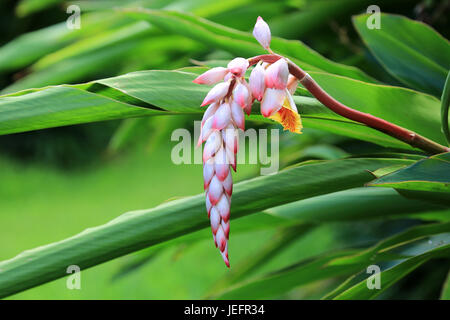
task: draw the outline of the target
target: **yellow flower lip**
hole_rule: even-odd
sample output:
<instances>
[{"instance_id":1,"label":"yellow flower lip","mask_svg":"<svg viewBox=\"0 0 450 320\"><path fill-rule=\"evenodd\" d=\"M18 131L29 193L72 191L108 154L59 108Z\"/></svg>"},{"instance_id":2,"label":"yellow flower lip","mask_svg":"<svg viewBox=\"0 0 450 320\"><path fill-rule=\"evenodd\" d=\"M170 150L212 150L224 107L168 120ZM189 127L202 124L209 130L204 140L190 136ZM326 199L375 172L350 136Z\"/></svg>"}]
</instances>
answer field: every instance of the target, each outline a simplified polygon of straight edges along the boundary
<instances>
[{"instance_id":1,"label":"yellow flower lip","mask_svg":"<svg viewBox=\"0 0 450 320\"><path fill-rule=\"evenodd\" d=\"M293 101L289 93L287 95L281 108L275 113L271 116L269 118L281 124L284 130L288 130L291 132L301 134L302 126L301 118L296 109L295 105L292 105Z\"/></svg>"}]
</instances>

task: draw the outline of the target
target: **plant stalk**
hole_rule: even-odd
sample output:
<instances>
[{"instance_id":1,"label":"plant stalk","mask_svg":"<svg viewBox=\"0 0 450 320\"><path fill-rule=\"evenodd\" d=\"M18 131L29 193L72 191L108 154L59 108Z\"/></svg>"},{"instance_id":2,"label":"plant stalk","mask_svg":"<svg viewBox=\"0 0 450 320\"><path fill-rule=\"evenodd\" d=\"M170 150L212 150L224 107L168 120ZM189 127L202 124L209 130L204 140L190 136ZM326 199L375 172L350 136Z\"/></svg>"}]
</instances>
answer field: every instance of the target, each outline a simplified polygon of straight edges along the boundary
<instances>
[{"instance_id":1,"label":"plant stalk","mask_svg":"<svg viewBox=\"0 0 450 320\"><path fill-rule=\"evenodd\" d=\"M334 112L346 118L366 125L404 142L414 147L422 150L430 154L435 154L449 152L450 148L439 144L412 131L389 122L383 119L374 116L370 114L361 112L351 108L341 103L332 97L317 84L311 77L311 76L291 61L287 59L290 73L297 78L304 87L319 101L325 106ZM253 65L260 61L269 63L273 63L283 57L275 54L266 54L258 56L249 59L249 64Z\"/></svg>"}]
</instances>

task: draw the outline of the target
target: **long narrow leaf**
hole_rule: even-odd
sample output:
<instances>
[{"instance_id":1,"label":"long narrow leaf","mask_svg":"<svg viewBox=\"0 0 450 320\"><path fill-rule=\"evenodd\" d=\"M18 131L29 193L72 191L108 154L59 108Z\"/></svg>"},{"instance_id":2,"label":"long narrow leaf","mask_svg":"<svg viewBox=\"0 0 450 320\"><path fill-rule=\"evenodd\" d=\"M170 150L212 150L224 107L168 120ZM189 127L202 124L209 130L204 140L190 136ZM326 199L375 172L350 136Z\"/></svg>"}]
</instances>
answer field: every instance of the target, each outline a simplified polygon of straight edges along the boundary
<instances>
[{"instance_id":1,"label":"long narrow leaf","mask_svg":"<svg viewBox=\"0 0 450 320\"><path fill-rule=\"evenodd\" d=\"M442 94L441 99L441 127L444 134L447 140L447 143L450 144L450 128L449 119L450 97L450 72L449 70L447 77Z\"/></svg>"},{"instance_id":2,"label":"long narrow leaf","mask_svg":"<svg viewBox=\"0 0 450 320\"><path fill-rule=\"evenodd\" d=\"M349 300L362 299L360 300L374 299L384 291L408 274L432 258L443 257L450 257L450 245L444 245L446 246L439 247L430 251L406 260L403 262L379 274L381 283L380 289L369 289L367 285L367 281L365 280L352 287L338 295L333 299L340 300Z\"/></svg>"},{"instance_id":3,"label":"long narrow leaf","mask_svg":"<svg viewBox=\"0 0 450 320\"><path fill-rule=\"evenodd\" d=\"M161 71L136 72L117 77L94 81L86 84L69 86L65 85L46 88L25 90L14 94L0 96L0 134L6 134L66 125L139 116L173 114L199 114L204 111L199 106L209 88L191 83L197 74L183 71ZM404 126L438 142L442 142L444 138L439 131L439 100L425 94L399 88L370 84L342 77L319 73L311 73L332 95L360 111L371 113ZM408 145L377 131L339 116L323 106L313 98L297 96L295 100L304 119L304 127L314 127L390 147L412 149ZM258 110L255 106L251 118L266 121L262 116L257 116ZM408 111L402 108L408 105ZM397 108L391 107L394 102Z\"/></svg>"},{"instance_id":4,"label":"long narrow leaf","mask_svg":"<svg viewBox=\"0 0 450 320\"><path fill-rule=\"evenodd\" d=\"M364 269L368 266L381 261L387 261L400 258L403 256L389 251L414 241L419 238L447 232L450 232L450 223L444 223L442 224L435 224L418 228L413 228L389 238L362 252L359 250L347 250L325 254L313 259L309 259L305 261L301 261L291 266L246 282L241 283L215 296L216 298L225 299L242 299L249 296L256 299L273 297L286 292L298 286L324 279L354 274ZM443 245L436 249L430 245L427 249L432 251L439 250L439 254L448 253L449 245ZM341 263L334 263L337 261Z\"/></svg>"},{"instance_id":5,"label":"long narrow leaf","mask_svg":"<svg viewBox=\"0 0 450 320\"><path fill-rule=\"evenodd\" d=\"M104 225L89 229L68 239L24 252L12 259L0 263L0 298L64 276L67 266L77 264L82 270L126 254L206 227L208 222L205 216L204 195L198 195L162 204L154 209L129 212ZM360 186L373 178L368 171L399 163L407 163L407 160L382 159L347 159L315 163L294 167L274 175L260 177L239 183L235 186L232 205L232 217L236 218L289 202L323 194Z\"/></svg>"},{"instance_id":6,"label":"long narrow leaf","mask_svg":"<svg viewBox=\"0 0 450 320\"><path fill-rule=\"evenodd\" d=\"M209 45L214 48L220 48L226 50L235 55L247 57L264 53L263 50L250 33L243 32L217 24L211 22L207 20L191 15L173 11L139 9L141 10L129 9L124 12L138 19L146 20L159 27L172 33L180 34L196 40L200 43ZM295 62L307 70L325 71L369 82L374 82L371 78L358 69L353 67L342 65L331 61L325 58L299 41L290 41L275 37L272 37L271 45L272 49L281 54L291 58Z\"/></svg>"},{"instance_id":7,"label":"long narrow leaf","mask_svg":"<svg viewBox=\"0 0 450 320\"><path fill-rule=\"evenodd\" d=\"M445 78L450 67L450 43L430 27L420 22L411 20L405 17L386 14L380 14L380 28L369 29L367 26L367 21L370 16L366 14L355 17L353 21L357 30L367 45L387 71L404 83L412 87L435 95L440 96L445 82Z\"/></svg>"}]
</instances>

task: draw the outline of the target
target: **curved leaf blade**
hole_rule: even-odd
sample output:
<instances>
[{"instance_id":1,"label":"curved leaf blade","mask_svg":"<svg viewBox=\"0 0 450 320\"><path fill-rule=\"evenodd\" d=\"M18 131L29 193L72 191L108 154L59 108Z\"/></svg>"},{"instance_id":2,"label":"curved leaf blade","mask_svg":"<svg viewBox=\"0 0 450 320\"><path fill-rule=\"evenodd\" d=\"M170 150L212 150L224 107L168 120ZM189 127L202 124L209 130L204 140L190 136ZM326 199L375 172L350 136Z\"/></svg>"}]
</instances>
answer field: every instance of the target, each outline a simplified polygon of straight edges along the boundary
<instances>
[{"instance_id":1,"label":"curved leaf blade","mask_svg":"<svg viewBox=\"0 0 450 320\"><path fill-rule=\"evenodd\" d=\"M183 35L198 41L200 44L208 44L212 47L216 48L220 48L238 56L248 57L264 53L263 49L256 41L251 34L223 26L193 15L173 11L161 10L137 9L128 9L123 11L138 19L146 20L155 25L169 32ZM375 81L357 68L336 63L325 58L299 41L284 40L276 37L272 37L271 46L273 50L292 59L296 63L307 70L312 70L325 71L369 82Z\"/></svg>"},{"instance_id":2,"label":"curved leaf blade","mask_svg":"<svg viewBox=\"0 0 450 320\"><path fill-rule=\"evenodd\" d=\"M66 85L26 90L11 94L0 96L0 134L5 134L87 122L142 116L172 114L199 114L204 111L199 106L209 87L197 85L191 82L197 75L191 71L204 68L190 68L185 71L171 71L159 70L135 72L116 77L99 80L84 84L74 85ZM439 126L439 101L433 97L413 91L400 88L370 84L334 75L311 72L319 83L336 98L361 111L371 113L404 126L439 142L443 139L442 134L435 128ZM409 145L368 127L341 117L319 103L315 98L296 96L295 99L306 126L312 127L394 148L413 149ZM259 121L272 122L259 115L256 106L251 118ZM404 105L409 107L407 113L400 107ZM397 108L391 108L392 101L396 101ZM43 96L50 96L47 101ZM78 116L83 111L84 117ZM91 107L90 114L86 111Z\"/></svg>"},{"instance_id":3,"label":"curved leaf blade","mask_svg":"<svg viewBox=\"0 0 450 320\"><path fill-rule=\"evenodd\" d=\"M381 285L380 289L375 290L371 290L368 288L366 280L362 281L349 289L341 293L334 298L336 300L356 300L354 299L362 300L373 299L401 279L413 271L432 258L447 257L450 255L450 245L444 245L446 246L439 247L427 252L408 259L401 263L391 268L380 273Z\"/></svg>"},{"instance_id":4,"label":"curved leaf blade","mask_svg":"<svg viewBox=\"0 0 450 320\"><path fill-rule=\"evenodd\" d=\"M434 224L417 228L412 228L380 242L374 246L363 251L357 250L346 250L338 252L333 252L311 259L301 261L291 266L246 282L241 283L217 295L216 298L223 299L244 299L250 296L254 299L261 299L273 297L286 292L296 287L320 280L341 276L354 274L379 261L388 261L400 258L399 255L391 252L392 250L421 238L450 231L450 223L444 223L440 224ZM441 254L445 248L447 254L449 245L444 245L436 249ZM435 249L430 247L431 252ZM335 263L339 261L344 263Z\"/></svg>"},{"instance_id":5,"label":"curved leaf blade","mask_svg":"<svg viewBox=\"0 0 450 320\"><path fill-rule=\"evenodd\" d=\"M200 114L204 110L198 106L210 88L191 83L196 76L192 67L189 72L157 70L135 72L116 77L99 80L84 84L74 85L67 85L25 90L12 94L0 96L0 134L6 134L66 125L130 117L175 114ZM336 98L361 111L371 113L404 126L439 142L444 139L436 128L439 124L439 101L431 96L400 88L376 85L332 75L311 72L320 84ZM409 145L368 127L341 117L322 105L314 98L296 96L295 99L306 126L312 127L394 148L413 149ZM262 117L255 106L251 119L260 121L273 122ZM407 113L400 108L392 108L390 101L395 101L398 106L408 105L409 109ZM425 111L428 115L423 118Z\"/></svg>"},{"instance_id":6,"label":"curved leaf blade","mask_svg":"<svg viewBox=\"0 0 450 320\"><path fill-rule=\"evenodd\" d=\"M4 134L27 131L45 128L99 121L162 113L161 111L138 107L128 104L106 97L88 92L75 87L63 86L57 86L19 96L3 96L0 100L0 131Z\"/></svg>"},{"instance_id":7,"label":"curved leaf blade","mask_svg":"<svg viewBox=\"0 0 450 320\"><path fill-rule=\"evenodd\" d=\"M25 252L11 259L0 263L0 298L64 276L67 266L75 264L85 269L131 252L136 251L203 228L209 224L205 214L204 195L199 195L165 203L153 209L128 212L104 225L88 229L81 233L70 238ZM367 170L375 170L381 167L410 162L406 160L384 159L345 159L307 164L282 171L275 175L263 176L236 184L233 195L232 217L236 218L289 202L323 194L360 186L372 179L372 175Z\"/></svg>"},{"instance_id":8,"label":"curved leaf blade","mask_svg":"<svg viewBox=\"0 0 450 320\"><path fill-rule=\"evenodd\" d=\"M446 206L433 205L423 201L418 200L408 199L400 195L393 189L381 188L356 188L358 189L347 190L315 197L294 202L266 210L265 212L274 216L300 222L312 222L321 223L333 221L352 221L407 216L413 216L417 213L428 213L446 211Z\"/></svg>"},{"instance_id":9,"label":"curved leaf blade","mask_svg":"<svg viewBox=\"0 0 450 320\"><path fill-rule=\"evenodd\" d=\"M392 173L385 175L370 183L368 183L372 186L387 187L401 189L420 191L429 191L447 193L447 197L450 190L450 153L442 153L419 161L405 168L403 168Z\"/></svg>"},{"instance_id":10,"label":"curved leaf blade","mask_svg":"<svg viewBox=\"0 0 450 320\"><path fill-rule=\"evenodd\" d=\"M445 78L450 67L450 43L430 27L420 22L414 21L402 16L392 15L384 13L380 15L380 29L369 29L366 24L369 15L365 14L354 17L353 21L356 29L366 44L386 70L399 80L409 86L436 96L440 96L445 82Z\"/></svg>"},{"instance_id":11,"label":"curved leaf blade","mask_svg":"<svg viewBox=\"0 0 450 320\"><path fill-rule=\"evenodd\" d=\"M447 143L450 144L449 112L450 104L450 71L449 71L444 87L441 98L441 127L444 134L447 140Z\"/></svg>"},{"instance_id":12,"label":"curved leaf blade","mask_svg":"<svg viewBox=\"0 0 450 320\"><path fill-rule=\"evenodd\" d=\"M449 273L447 276L447 278L444 283L442 290L440 299L443 300L450 300L450 270Z\"/></svg>"},{"instance_id":13,"label":"curved leaf blade","mask_svg":"<svg viewBox=\"0 0 450 320\"><path fill-rule=\"evenodd\" d=\"M443 135L440 131L440 103L438 99L432 96L426 94L422 94L412 90L391 86L370 84L355 80L349 79L344 77L317 72L310 72L310 74L326 92L339 101L350 107L373 115L416 132L438 143L445 144L445 139Z\"/></svg>"}]
</instances>

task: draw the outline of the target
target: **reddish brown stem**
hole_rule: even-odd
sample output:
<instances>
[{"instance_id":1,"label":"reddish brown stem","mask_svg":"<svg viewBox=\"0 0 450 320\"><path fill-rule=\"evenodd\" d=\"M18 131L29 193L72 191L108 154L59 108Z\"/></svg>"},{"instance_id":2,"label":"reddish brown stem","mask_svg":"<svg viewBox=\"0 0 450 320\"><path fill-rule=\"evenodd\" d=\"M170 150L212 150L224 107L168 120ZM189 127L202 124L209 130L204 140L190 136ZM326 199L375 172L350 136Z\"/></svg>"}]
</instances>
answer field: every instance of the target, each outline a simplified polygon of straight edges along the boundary
<instances>
[{"instance_id":1,"label":"reddish brown stem","mask_svg":"<svg viewBox=\"0 0 450 320\"><path fill-rule=\"evenodd\" d=\"M367 113L361 112L348 107L333 98L325 91L303 70L291 61L287 60L290 73L294 76L299 79L300 83L319 101L334 112L346 118L366 125L372 128L382 132L428 153L433 154L449 152L450 148L441 145L414 132ZM282 57L274 54L267 54L254 57L249 59L249 64L253 65L260 61L273 63Z\"/></svg>"}]
</instances>

